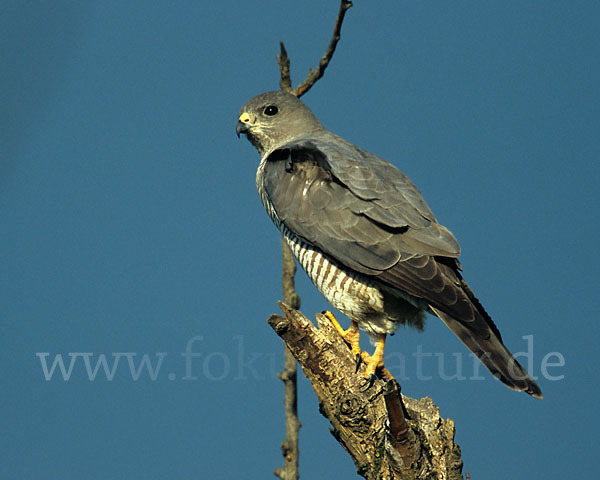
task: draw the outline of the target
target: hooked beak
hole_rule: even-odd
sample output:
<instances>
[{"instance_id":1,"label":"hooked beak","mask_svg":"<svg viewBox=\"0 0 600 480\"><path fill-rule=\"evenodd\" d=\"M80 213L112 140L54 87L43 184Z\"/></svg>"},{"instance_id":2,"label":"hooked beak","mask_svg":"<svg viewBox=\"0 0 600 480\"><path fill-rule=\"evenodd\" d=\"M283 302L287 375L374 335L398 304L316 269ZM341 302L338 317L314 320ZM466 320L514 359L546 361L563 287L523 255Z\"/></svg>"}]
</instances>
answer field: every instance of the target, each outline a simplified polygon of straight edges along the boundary
<instances>
[{"instance_id":1,"label":"hooked beak","mask_svg":"<svg viewBox=\"0 0 600 480\"><path fill-rule=\"evenodd\" d=\"M250 127L249 125L239 120L238 120L236 128L236 132L238 139L240 136L240 134L248 134Z\"/></svg>"},{"instance_id":2,"label":"hooked beak","mask_svg":"<svg viewBox=\"0 0 600 480\"><path fill-rule=\"evenodd\" d=\"M236 131L238 138L240 137L240 134L248 134L252 125L252 118L246 111L240 114L237 124Z\"/></svg>"}]
</instances>

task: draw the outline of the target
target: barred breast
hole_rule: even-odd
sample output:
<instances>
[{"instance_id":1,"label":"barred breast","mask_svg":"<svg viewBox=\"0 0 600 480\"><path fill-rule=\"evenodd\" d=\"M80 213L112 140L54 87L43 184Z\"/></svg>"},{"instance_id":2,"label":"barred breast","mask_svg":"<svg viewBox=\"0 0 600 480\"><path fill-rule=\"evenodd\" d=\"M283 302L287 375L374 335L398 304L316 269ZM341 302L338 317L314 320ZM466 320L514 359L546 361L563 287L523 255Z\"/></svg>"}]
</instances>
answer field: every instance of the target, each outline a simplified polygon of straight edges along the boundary
<instances>
[{"instance_id":1,"label":"barred breast","mask_svg":"<svg viewBox=\"0 0 600 480\"><path fill-rule=\"evenodd\" d=\"M420 308L414 306L395 291L388 290L379 283L357 272L345 268L314 247L297 238L288 228L282 225L282 231L287 242L298 261L316 287L331 304L349 318L358 322L360 327L371 336L383 333L393 333L400 324L407 323L422 329L424 315Z\"/></svg>"}]
</instances>

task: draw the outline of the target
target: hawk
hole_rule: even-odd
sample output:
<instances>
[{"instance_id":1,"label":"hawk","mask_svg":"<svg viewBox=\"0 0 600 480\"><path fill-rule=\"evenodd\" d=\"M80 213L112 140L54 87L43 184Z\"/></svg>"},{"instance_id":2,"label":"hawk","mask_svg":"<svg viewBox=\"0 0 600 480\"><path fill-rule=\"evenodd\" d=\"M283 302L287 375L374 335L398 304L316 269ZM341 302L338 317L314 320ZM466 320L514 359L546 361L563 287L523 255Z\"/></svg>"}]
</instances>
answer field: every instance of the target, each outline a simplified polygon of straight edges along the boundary
<instances>
[{"instance_id":1,"label":"hawk","mask_svg":"<svg viewBox=\"0 0 600 480\"><path fill-rule=\"evenodd\" d=\"M344 331L332 314L328 314L336 329L351 347L358 360L367 363L365 377L371 385L377 372L382 378L392 378L384 366L383 355L386 335L394 332L401 323L422 328L425 312L439 317L497 378L509 387L542 399L541 389L503 344L499 330L463 278L459 261L460 248L452 233L438 222L417 188L408 177L387 161L352 144L324 128L309 108L294 95L280 91L259 94L242 107L237 124L237 135L245 134L261 156L256 176L257 189L265 209L286 240L297 260L315 285L331 304L351 320L350 327ZM373 356L362 353L359 344L359 328L368 333L376 347Z\"/></svg>"}]
</instances>

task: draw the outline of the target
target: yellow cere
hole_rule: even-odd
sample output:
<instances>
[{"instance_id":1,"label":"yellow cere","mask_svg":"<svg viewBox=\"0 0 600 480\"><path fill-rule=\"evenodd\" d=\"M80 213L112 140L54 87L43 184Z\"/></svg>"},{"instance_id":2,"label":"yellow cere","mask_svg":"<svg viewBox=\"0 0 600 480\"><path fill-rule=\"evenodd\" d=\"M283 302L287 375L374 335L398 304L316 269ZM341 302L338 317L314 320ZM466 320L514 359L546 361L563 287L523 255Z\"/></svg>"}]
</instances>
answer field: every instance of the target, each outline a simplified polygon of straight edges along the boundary
<instances>
[{"instance_id":1,"label":"yellow cere","mask_svg":"<svg viewBox=\"0 0 600 480\"><path fill-rule=\"evenodd\" d=\"M240 115L239 120L244 123L249 123L250 121L250 115L247 113L245 112Z\"/></svg>"}]
</instances>

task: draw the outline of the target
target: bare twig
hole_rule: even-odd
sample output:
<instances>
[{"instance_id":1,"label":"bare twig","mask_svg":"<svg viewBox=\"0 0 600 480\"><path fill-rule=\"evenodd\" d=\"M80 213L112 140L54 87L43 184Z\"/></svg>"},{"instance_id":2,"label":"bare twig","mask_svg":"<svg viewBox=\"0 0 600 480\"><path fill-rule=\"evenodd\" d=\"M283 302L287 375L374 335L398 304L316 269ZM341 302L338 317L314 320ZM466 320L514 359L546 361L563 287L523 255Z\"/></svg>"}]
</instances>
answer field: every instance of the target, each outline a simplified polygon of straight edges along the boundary
<instances>
[{"instance_id":1,"label":"bare twig","mask_svg":"<svg viewBox=\"0 0 600 480\"><path fill-rule=\"evenodd\" d=\"M323 75L332 58L338 43L341 37L341 28L347 10L352 7L352 2L347 0L341 0L340 5L331 40L316 69L310 69L306 78L300 85L295 88L291 87L290 66L290 61L283 42L280 43L280 53L277 57L281 77L280 84L281 89L300 97L306 93Z\"/></svg>"},{"instance_id":2,"label":"bare twig","mask_svg":"<svg viewBox=\"0 0 600 480\"><path fill-rule=\"evenodd\" d=\"M280 72L280 88L284 91L290 93L292 92L292 86L290 72L290 60L288 56L283 42L280 42L280 53L276 56Z\"/></svg>"},{"instance_id":3,"label":"bare twig","mask_svg":"<svg viewBox=\"0 0 600 480\"><path fill-rule=\"evenodd\" d=\"M285 358L285 366L283 371L279 372L278 376L284 383L285 387L284 404L286 423L286 433L285 438L281 445L284 463L282 468L275 469L274 474L282 480L297 480L299 477L299 437L298 433L301 425L298 418L297 411L297 362L287 346L285 346L284 354Z\"/></svg>"},{"instance_id":4,"label":"bare twig","mask_svg":"<svg viewBox=\"0 0 600 480\"><path fill-rule=\"evenodd\" d=\"M323 75L335 51L337 44L340 39L342 25L346 12L352 5L352 1L342 0L340 4L340 8L337 16L333 34L329 44L316 69L310 69L306 79L297 87L292 92L298 97L300 97L308 91Z\"/></svg>"},{"instance_id":5,"label":"bare twig","mask_svg":"<svg viewBox=\"0 0 600 480\"><path fill-rule=\"evenodd\" d=\"M286 423L286 431L285 438L281 445L284 463L282 468L275 469L274 474L282 480L297 480L299 476L299 429L301 425L297 413L297 362L287 346L284 346L284 370L277 375L284 383L284 407ZM294 278L296 267L293 255L284 238L282 238L282 286L284 302L299 308L301 300L295 291Z\"/></svg>"},{"instance_id":6,"label":"bare twig","mask_svg":"<svg viewBox=\"0 0 600 480\"><path fill-rule=\"evenodd\" d=\"M293 254L284 238L282 236L282 286L284 302L295 309L300 309L300 298L295 291L294 277L296 270L296 266Z\"/></svg>"}]
</instances>

